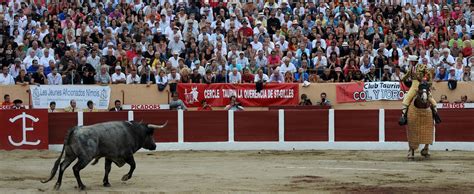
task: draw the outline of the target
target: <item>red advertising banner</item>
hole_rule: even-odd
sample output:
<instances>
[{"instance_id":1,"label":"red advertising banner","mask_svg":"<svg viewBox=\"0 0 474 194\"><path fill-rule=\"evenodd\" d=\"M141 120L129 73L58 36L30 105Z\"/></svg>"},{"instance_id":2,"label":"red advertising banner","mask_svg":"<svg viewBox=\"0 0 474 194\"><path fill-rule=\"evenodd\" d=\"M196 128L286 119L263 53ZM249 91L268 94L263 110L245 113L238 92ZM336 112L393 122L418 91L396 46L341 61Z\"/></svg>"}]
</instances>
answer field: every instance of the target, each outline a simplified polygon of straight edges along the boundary
<instances>
[{"instance_id":1,"label":"red advertising banner","mask_svg":"<svg viewBox=\"0 0 474 194\"><path fill-rule=\"evenodd\" d=\"M404 96L407 89L408 89L403 83L397 82L354 82L352 83L342 83L336 85L336 99L338 103L361 102L381 100L402 100Z\"/></svg>"},{"instance_id":2,"label":"red advertising banner","mask_svg":"<svg viewBox=\"0 0 474 194\"><path fill-rule=\"evenodd\" d=\"M200 106L203 99L207 101L209 105L219 107L229 105L231 96L236 96L238 102L240 102L242 106L260 106L283 105L297 105L299 97L298 92L299 88L298 84L294 84L290 83L286 84L266 84L260 92L256 92L256 84L185 84L179 83L177 89L179 98L189 107L196 107Z\"/></svg>"},{"instance_id":3,"label":"red advertising banner","mask_svg":"<svg viewBox=\"0 0 474 194\"><path fill-rule=\"evenodd\" d=\"M23 109L24 110L0 110L0 150L27 149L48 149L48 113L46 109L27 110Z\"/></svg>"}]
</instances>

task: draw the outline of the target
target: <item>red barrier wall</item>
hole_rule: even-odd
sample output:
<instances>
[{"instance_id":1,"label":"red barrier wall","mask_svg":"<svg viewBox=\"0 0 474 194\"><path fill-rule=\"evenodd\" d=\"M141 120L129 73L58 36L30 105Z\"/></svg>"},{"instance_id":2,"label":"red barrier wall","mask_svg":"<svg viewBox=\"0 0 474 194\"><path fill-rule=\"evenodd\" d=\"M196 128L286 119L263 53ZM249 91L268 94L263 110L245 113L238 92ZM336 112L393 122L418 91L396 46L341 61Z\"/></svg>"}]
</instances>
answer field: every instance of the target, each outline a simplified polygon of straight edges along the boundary
<instances>
[{"instance_id":1,"label":"red barrier wall","mask_svg":"<svg viewBox=\"0 0 474 194\"><path fill-rule=\"evenodd\" d=\"M379 110L335 110L334 123L335 121L335 141L378 141L379 127Z\"/></svg>"},{"instance_id":2,"label":"red barrier wall","mask_svg":"<svg viewBox=\"0 0 474 194\"><path fill-rule=\"evenodd\" d=\"M335 110L334 115L334 124L335 141L378 141L379 129L379 110ZM194 111L183 111L184 142L228 142L228 111L220 111L200 112ZM284 115L285 141L328 141L328 130L328 110L285 110ZM279 129L278 111L254 111L242 112L236 111L234 115L234 141L279 141ZM443 122L436 126L436 141L465 142L474 142L474 128L470 119L474 117L474 109L440 109L439 112ZM178 111L134 111L134 120L148 123L161 124L168 120L168 124L165 128L156 130L154 139L158 142L178 142ZM49 144L63 144L66 131L77 124L77 113L49 113ZM400 110L385 110L385 142L406 142L406 128L398 125ZM128 120L128 112L104 112L102 113L84 113L83 122L85 126L99 122L115 120Z\"/></svg>"},{"instance_id":3,"label":"red barrier wall","mask_svg":"<svg viewBox=\"0 0 474 194\"><path fill-rule=\"evenodd\" d=\"M103 122L112 121L127 121L128 119L128 112L124 111L120 112L106 112L108 113L100 112L84 112L83 115L83 124L86 125L90 125Z\"/></svg>"},{"instance_id":4,"label":"red barrier wall","mask_svg":"<svg viewBox=\"0 0 474 194\"><path fill-rule=\"evenodd\" d=\"M238 111L234 113L234 141L278 141L278 111L261 111L243 112Z\"/></svg>"},{"instance_id":5,"label":"red barrier wall","mask_svg":"<svg viewBox=\"0 0 474 194\"><path fill-rule=\"evenodd\" d=\"M404 126L400 126L398 123L399 119L401 115L401 110L385 110L385 141L390 142L398 142L402 141L406 142L407 140L406 127Z\"/></svg>"},{"instance_id":6,"label":"red barrier wall","mask_svg":"<svg viewBox=\"0 0 474 194\"><path fill-rule=\"evenodd\" d=\"M289 110L284 112L285 116L284 122L285 126L285 141L328 141L328 110Z\"/></svg>"},{"instance_id":7,"label":"red barrier wall","mask_svg":"<svg viewBox=\"0 0 474 194\"><path fill-rule=\"evenodd\" d=\"M50 113L48 114L49 124L48 122L49 128L49 143L52 144L63 144L66 133L69 129L75 126L78 124L77 113L69 113L63 112L65 113Z\"/></svg>"},{"instance_id":8,"label":"red barrier wall","mask_svg":"<svg viewBox=\"0 0 474 194\"><path fill-rule=\"evenodd\" d=\"M177 111L134 111L134 121L142 121L147 123L158 124L162 124L168 120L168 125L163 128L155 130L154 136L156 142L178 142L178 122Z\"/></svg>"},{"instance_id":9,"label":"red barrier wall","mask_svg":"<svg viewBox=\"0 0 474 194\"><path fill-rule=\"evenodd\" d=\"M463 109L462 111L454 109L446 109L444 110L440 109L439 114L443 122L436 126L436 130L435 133L436 137L436 141L448 141L457 142L466 141L464 142L474 141L474 127L472 121L474 117L474 109Z\"/></svg>"},{"instance_id":10,"label":"red barrier wall","mask_svg":"<svg viewBox=\"0 0 474 194\"><path fill-rule=\"evenodd\" d=\"M223 142L228 141L228 111L210 111L206 112L186 111L184 114L184 142Z\"/></svg>"}]
</instances>

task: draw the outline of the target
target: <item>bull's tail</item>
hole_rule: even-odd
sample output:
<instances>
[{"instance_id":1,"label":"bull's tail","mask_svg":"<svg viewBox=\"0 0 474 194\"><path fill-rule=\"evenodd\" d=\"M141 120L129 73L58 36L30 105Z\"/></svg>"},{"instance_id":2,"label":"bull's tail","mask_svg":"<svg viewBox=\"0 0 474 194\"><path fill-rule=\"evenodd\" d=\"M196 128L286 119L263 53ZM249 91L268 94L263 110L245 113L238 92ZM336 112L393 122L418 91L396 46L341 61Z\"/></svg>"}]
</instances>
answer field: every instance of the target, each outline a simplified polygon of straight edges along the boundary
<instances>
[{"instance_id":1,"label":"bull's tail","mask_svg":"<svg viewBox=\"0 0 474 194\"><path fill-rule=\"evenodd\" d=\"M56 160L52 169L51 172L49 179L45 180L41 180L42 183L46 183L52 180L56 174L57 171L62 157L65 151L65 148L69 141L72 133L77 127L73 127L67 132L64 143L61 153L57 160Z\"/></svg>"}]
</instances>

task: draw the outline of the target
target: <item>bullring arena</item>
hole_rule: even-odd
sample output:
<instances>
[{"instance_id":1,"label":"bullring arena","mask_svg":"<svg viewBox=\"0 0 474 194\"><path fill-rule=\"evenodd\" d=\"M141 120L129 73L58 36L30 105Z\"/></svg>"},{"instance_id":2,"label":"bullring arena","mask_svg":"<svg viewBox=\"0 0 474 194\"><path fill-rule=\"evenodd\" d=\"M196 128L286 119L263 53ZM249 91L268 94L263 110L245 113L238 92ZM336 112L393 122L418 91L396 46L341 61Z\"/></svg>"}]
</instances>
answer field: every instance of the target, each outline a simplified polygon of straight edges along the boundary
<instances>
[{"instance_id":1,"label":"bullring arena","mask_svg":"<svg viewBox=\"0 0 474 194\"><path fill-rule=\"evenodd\" d=\"M328 192L471 192L474 187L474 183L471 178L474 172L471 128L455 122L459 117L473 114L472 110L447 109L439 110L444 119L444 123L437 127L430 159L422 158L417 151L415 161L407 161L406 156L407 144L405 130L396 123L400 110L335 110L331 109L309 110L288 110L280 109L264 111L214 111L205 113L197 111L144 111L56 113L48 113L48 136L49 150L25 150L1 151L0 170L2 174L0 192L17 192L50 193L55 180L44 185L39 181L46 179L61 149L64 135L68 128L77 125L86 125L113 120L137 120L159 124L167 120L169 124L155 133L158 151L139 151L135 156L137 167L133 178L126 182L120 181L120 177L128 171L128 165L118 169L114 164L110 176L112 187L104 188L101 181L103 176L103 158L96 166L88 165L81 173L88 192L306 192L322 191ZM60 192L77 192L76 183L70 167L65 174ZM318 118L318 125L297 125L312 118ZM355 120L365 119L366 122L354 125ZM21 130L11 136L21 137ZM341 118L348 122L336 122Z\"/></svg>"},{"instance_id":2,"label":"bullring arena","mask_svg":"<svg viewBox=\"0 0 474 194\"><path fill-rule=\"evenodd\" d=\"M0 108L0 193L254 193L292 193L474 193L474 0L180 0L0 0L0 95L3 99Z\"/></svg>"}]
</instances>

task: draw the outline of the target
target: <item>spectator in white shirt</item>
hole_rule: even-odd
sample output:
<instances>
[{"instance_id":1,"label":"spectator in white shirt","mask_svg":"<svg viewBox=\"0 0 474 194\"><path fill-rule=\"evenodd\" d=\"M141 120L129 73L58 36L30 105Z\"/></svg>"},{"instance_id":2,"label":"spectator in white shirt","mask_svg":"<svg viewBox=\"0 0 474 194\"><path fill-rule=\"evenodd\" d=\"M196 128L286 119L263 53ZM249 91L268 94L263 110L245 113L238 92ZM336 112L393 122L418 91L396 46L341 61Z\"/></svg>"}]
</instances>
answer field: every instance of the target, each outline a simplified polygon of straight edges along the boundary
<instances>
[{"instance_id":1,"label":"spectator in white shirt","mask_svg":"<svg viewBox=\"0 0 474 194\"><path fill-rule=\"evenodd\" d=\"M278 66L273 72L269 79L269 82L276 83L282 83L284 82L284 78L282 74L280 73L280 69Z\"/></svg>"},{"instance_id":2,"label":"spectator in white shirt","mask_svg":"<svg viewBox=\"0 0 474 194\"><path fill-rule=\"evenodd\" d=\"M446 68L450 68L449 67L454 65L455 63L454 57L450 55L450 49L448 48L444 48L442 51L442 56L440 57L442 66Z\"/></svg>"},{"instance_id":3,"label":"spectator in white shirt","mask_svg":"<svg viewBox=\"0 0 474 194\"><path fill-rule=\"evenodd\" d=\"M316 56L313 58L314 68L318 71L318 75L319 73L320 75L327 66L327 60L326 56L324 56L322 51L321 50L317 50L316 52Z\"/></svg>"},{"instance_id":4,"label":"spectator in white shirt","mask_svg":"<svg viewBox=\"0 0 474 194\"><path fill-rule=\"evenodd\" d=\"M179 64L179 60L182 58L179 58L179 52L175 51L174 50L173 55L172 57L168 59L168 62L170 62L172 67L174 68L178 68Z\"/></svg>"},{"instance_id":5,"label":"spectator in white shirt","mask_svg":"<svg viewBox=\"0 0 474 194\"><path fill-rule=\"evenodd\" d=\"M233 68L231 73L229 73L229 83L235 83L233 84L239 83L243 82L242 81L240 72L238 72L237 68Z\"/></svg>"},{"instance_id":6,"label":"spectator in white shirt","mask_svg":"<svg viewBox=\"0 0 474 194\"><path fill-rule=\"evenodd\" d=\"M244 56L244 52L243 51L239 53L239 57L236 60L237 63L240 64L241 64L242 68L249 66L249 62L248 58Z\"/></svg>"},{"instance_id":7,"label":"spectator in white shirt","mask_svg":"<svg viewBox=\"0 0 474 194\"><path fill-rule=\"evenodd\" d=\"M112 42L108 42L107 45L107 47L105 48L103 48L102 52L102 56L104 56L108 55L108 51L110 50L114 51L112 53L112 55L116 55L115 54L114 44Z\"/></svg>"},{"instance_id":8,"label":"spectator in white shirt","mask_svg":"<svg viewBox=\"0 0 474 194\"><path fill-rule=\"evenodd\" d=\"M170 49L172 53L178 52L176 53L181 54L186 48L184 44L180 39L180 37L179 35L175 35L174 38L174 40L169 42L168 47L168 49Z\"/></svg>"},{"instance_id":9,"label":"spectator in white shirt","mask_svg":"<svg viewBox=\"0 0 474 194\"><path fill-rule=\"evenodd\" d=\"M47 76L48 81L48 85L62 85L62 77L61 75L56 72L58 72L57 68L53 68L51 74L50 72Z\"/></svg>"},{"instance_id":10,"label":"spectator in white shirt","mask_svg":"<svg viewBox=\"0 0 474 194\"><path fill-rule=\"evenodd\" d=\"M264 74L262 69L260 69L256 72L258 73L254 76L254 82L256 83L261 81L265 83L269 81L269 77L265 74Z\"/></svg>"},{"instance_id":11,"label":"spectator in white shirt","mask_svg":"<svg viewBox=\"0 0 474 194\"><path fill-rule=\"evenodd\" d=\"M263 45L260 41L259 43L258 36L259 35L254 35L253 40L250 44L252 45L252 49L256 51L257 51L263 48Z\"/></svg>"},{"instance_id":12,"label":"spectator in white shirt","mask_svg":"<svg viewBox=\"0 0 474 194\"><path fill-rule=\"evenodd\" d=\"M167 79L169 83L177 83L179 82L181 78L179 73L177 73L177 69L176 68L172 68L170 73L168 74Z\"/></svg>"},{"instance_id":13,"label":"spectator in white shirt","mask_svg":"<svg viewBox=\"0 0 474 194\"><path fill-rule=\"evenodd\" d=\"M284 52L288 50L289 43L286 40L285 36L281 35L279 38L279 41L275 43L275 47L276 45L280 45L280 50Z\"/></svg>"},{"instance_id":14,"label":"spectator in white shirt","mask_svg":"<svg viewBox=\"0 0 474 194\"><path fill-rule=\"evenodd\" d=\"M35 51L31 51L28 56L24 58L23 63L28 71L29 68L30 70L30 68L33 64L33 62L34 60L39 61L39 59L36 55ZM37 68L36 66L35 68ZM35 71L34 69L33 71Z\"/></svg>"},{"instance_id":15,"label":"spectator in white shirt","mask_svg":"<svg viewBox=\"0 0 474 194\"><path fill-rule=\"evenodd\" d=\"M98 72L100 68L100 56L97 55L97 51L96 50L92 50L91 55L87 57L87 62L85 63L91 64L94 68L96 72Z\"/></svg>"},{"instance_id":16,"label":"spectator in white shirt","mask_svg":"<svg viewBox=\"0 0 474 194\"><path fill-rule=\"evenodd\" d=\"M2 69L2 73L0 75L0 85L14 85L15 83L14 78L8 73L9 69L8 71L8 66L3 66Z\"/></svg>"},{"instance_id":17,"label":"spectator in white shirt","mask_svg":"<svg viewBox=\"0 0 474 194\"><path fill-rule=\"evenodd\" d=\"M116 66L115 68L115 72L116 73L112 74L112 82L113 84L126 83L126 78L125 74L121 72L121 68L122 69L120 66Z\"/></svg>"},{"instance_id":18,"label":"spectator in white shirt","mask_svg":"<svg viewBox=\"0 0 474 194\"><path fill-rule=\"evenodd\" d=\"M292 73L295 73L296 72L296 68L293 63L290 62L290 58L286 57L283 59L283 63L280 67L280 73L284 74L289 71Z\"/></svg>"},{"instance_id":19,"label":"spectator in white shirt","mask_svg":"<svg viewBox=\"0 0 474 194\"><path fill-rule=\"evenodd\" d=\"M44 54L39 61L39 65L43 65L45 68L49 67L50 61L53 61L53 63L57 63L56 62L53 56L54 55L50 55L49 50L50 49L45 49L44 52Z\"/></svg>"},{"instance_id":20,"label":"spectator in white shirt","mask_svg":"<svg viewBox=\"0 0 474 194\"><path fill-rule=\"evenodd\" d=\"M126 80L126 84L139 84L141 80L140 76L137 75L137 71L136 69L132 69L130 74L128 75Z\"/></svg>"}]
</instances>

